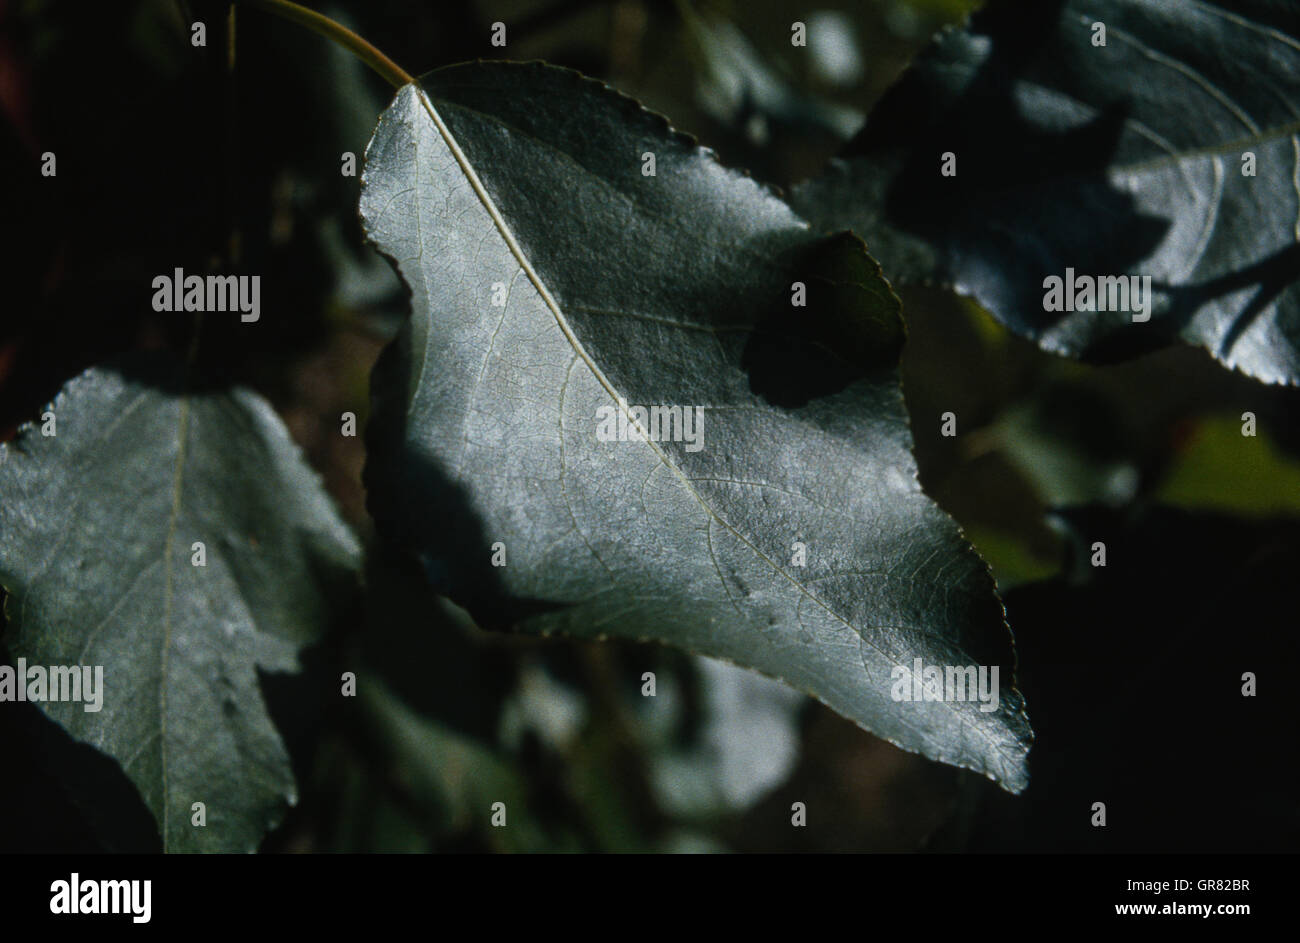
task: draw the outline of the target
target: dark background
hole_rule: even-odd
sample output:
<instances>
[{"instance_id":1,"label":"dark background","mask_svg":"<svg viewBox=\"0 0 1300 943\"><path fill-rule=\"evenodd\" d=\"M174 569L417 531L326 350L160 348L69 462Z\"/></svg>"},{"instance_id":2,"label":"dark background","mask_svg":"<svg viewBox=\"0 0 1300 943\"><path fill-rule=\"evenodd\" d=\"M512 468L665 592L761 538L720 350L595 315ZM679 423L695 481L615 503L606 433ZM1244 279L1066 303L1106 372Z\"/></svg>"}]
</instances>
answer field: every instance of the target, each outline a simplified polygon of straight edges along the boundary
<instances>
[{"instance_id":1,"label":"dark background","mask_svg":"<svg viewBox=\"0 0 1300 943\"><path fill-rule=\"evenodd\" d=\"M1230 373L1202 351L1181 347L1120 364L1089 366L1052 357L1008 333L973 303L931 289L902 292L909 332L902 372L924 486L961 524L995 570L1017 641L1020 682L1037 735L1027 793L1013 798L981 778L896 750L808 699L759 676L658 646L529 639L481 632L375 541L360 482L364 440L336 434L341 411L367 416L369 367L406 312L403 291L386 263L362 244L356 210L358 178L339 175L341 153L361 154L391 90L363 66L318 36L252 8L239 9L234 80L226 72L226 4L164 0L85 3L0 0L0 438L9 439L74 374L127 350L187 348L189 323L150 309L154 274L219 266L263 275L262 320L255 325L205 324L199 358L210 374L268 395L371 551L368 592L294 678L264 677L264 691L295 762L302 800L263 846L272 852L473 850L1294 851L1300 844L1294 581L1300 572L1300 394ZM412 73L473 58L545 59L601 77L667 115L730 164L783 188L819 171L934 29L964 15L965 0L788 3L615 0L368 2L320 3ZM152 819L113 762L73 742L29 704L0 704L0 851L156 850ZM383 679L375 698L339 699L334 681L344 669ZM488 828L488 805L510 795L512 828ZM790 23L798 18L825 41L791 48ZM643 670L657 672L660 692L651 709L638 691ZM1087 547L1105 539L1109 566L1090 568ZM958 414L958 438L939 437L940 413ZM1240 696L1241 672L1258 673L1259 697ZM1242 411L1259 416L1259 437L1240 437ZM57 153L57 178L39 176L41 152ZM1092 802L1107 803L1108 828L1089 826ZM808 827L790 827L791 802L807 803ZM490 46L493 21L507 23L507 48ZM191 46L189 23L206 23L207 47Z\"/></svg>"}]
</instances>

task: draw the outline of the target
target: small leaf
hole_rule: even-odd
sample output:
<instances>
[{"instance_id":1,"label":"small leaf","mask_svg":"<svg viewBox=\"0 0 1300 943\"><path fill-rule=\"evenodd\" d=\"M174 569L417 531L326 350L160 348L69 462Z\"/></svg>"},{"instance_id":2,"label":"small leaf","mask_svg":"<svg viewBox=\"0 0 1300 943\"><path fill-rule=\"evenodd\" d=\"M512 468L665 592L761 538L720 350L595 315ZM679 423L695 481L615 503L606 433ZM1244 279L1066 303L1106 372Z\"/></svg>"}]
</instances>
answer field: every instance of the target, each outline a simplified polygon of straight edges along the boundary
<instances>
[{"instance_id":1,"label":"small leaf","mask_svg":"<svg viewBox=\"0 0 1300 943\"><path fill-rule=\"evenodd\" d=\"M1300 382L1300 5L1259 0L1163 2L1156 0L1041 0L1031 4L991 3L963 29L943 32L878 104L864 128L826 175L797 187L792 204L820 227L857 230L897 280L945 284L976 298L1007 326L1055 353L1102 358L1130 355L1178 341L1202 345L1225 364L1266 382ZM1135 321L1130 310L1049 310L1044 281L1069 269L1079 276L1150 276L1155 303ZM941 173L945 153L954 157L956 176Z\"/></svg>"},{"instance_id":2,"label":"small leaf","mask_svg":"<svg viewBox=\"0 0 1300 943\"><path fill-rule=\"evenodd\" d=\"M371 239L396 265L412 292L413 316L376 368L367 483L370 506L382 533L420 558L433 583L487 625L595 637L653 638L760 670L807 691L875 733L911 751L982 772L1014 792L1024 788L1029 729L1013 680L1010 638L988 569L917 483L896 367L902 334L898 302L860 242L848 235L819 239L780 199L715 159L637 103L575 73L535 64L479 64L442 69L399 91L368 147L360 211ZM994 711L970 702L892 700L892 669L912 669L916 657L931 665L1000 665L1000 702ZM680 424L660 441L602 441L599 417L628 416L636 406L702 408L702 438L693 441ZM805 284L806 307L792 307L794 282ZM644 174L645 154L655 154L656 175ZM796 543L806 546L806 566L795 565Z\"/></svg>"},{"instance_id":3,"label":"small leaf","mask_svg":"<svg viewBox=\"0 0 1300 943\"><path fill-rule=\"evenodd\" d=\"M40 707L72 736L116 758L154 813L167 851L254 851L296 793L288 755L262 701L256 670L296 671L298 649L315 637L331 613L330 587L358 564L359 547L269 405L248 390L184 392L162 374L93 368L67 384L49 408L58 419L53 437L30 425L0 451L0 581L8 592L9 648L31 666L103 666L102 709L67 701L40 703ZM207 826L191 825L195 802L206 806Z\"/></svg>"}]
</instances>

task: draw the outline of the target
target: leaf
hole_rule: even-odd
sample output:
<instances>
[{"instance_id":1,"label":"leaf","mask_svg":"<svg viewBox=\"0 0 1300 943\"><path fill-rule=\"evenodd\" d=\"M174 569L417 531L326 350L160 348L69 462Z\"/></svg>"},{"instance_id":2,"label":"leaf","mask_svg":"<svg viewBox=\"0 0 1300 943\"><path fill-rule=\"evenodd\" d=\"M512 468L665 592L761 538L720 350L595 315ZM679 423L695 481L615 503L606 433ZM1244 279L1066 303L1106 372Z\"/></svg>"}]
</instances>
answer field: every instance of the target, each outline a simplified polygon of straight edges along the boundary
<instances>
[{"instance_id":1,"label":"leaf","mask_svg":"<svg viewBox=\"0 0 1300 943\"><path fill-rule=\"evenodd\" d=\"M431 820L436 838L447 840L447 851L458 847L449 843L457 835L474 836L494 850L526 853L579 851L568 836L550 842L530 799L528 778L515 764L486 746L413 709L378 678L370 678L360 690L358 700L368 733L374 734L402 787L409 791L421 812ZM497 802L505 805L505 827L493 827L489 822Z\"/></svg>"},{"instance_id":2,"label":"leaf","mask_svg":"<svg viewBox=\"0 0 1300 943\"><path fill-rule=\"evenodd\" d=\"M1300 462L1281 448L1265 425L1250 436L1243 436L1241 416L1228 414L1202 417L1186 434L1181 448L1170 463L1155 493L1156 501L1181 508L1260 518L1300 517Z\"/></svg>"},{"instance_id":3,"label":"leaf","mask_svg":"<svg viewBox=\"0 0 1300 943\"><path fill-rule=\"evenodd\" d=\"M1181 340L1203 346L1222 362L1265 382L1300 382L1300 4L1258 0L1163 2L1159 0L1042 0L1032 4L992 3L961 30L942 32L877 106L863 130L826 174L795 189L792 205L822 228L857 230L896 280L943 283L976 298L1007 326L1055 353L1102 358L1129 355ZM1149 275L1155 298L1148 322L1134 322L1129 311L1046 311L1044 279L1069 269L1086 276ZM956 155L957 176L940 175L945 152ZM1093 46L1095 23L1105 23L1106 46ZM1245 152L1254 154L1257 176L1243 176Z\"/></svg>"},{"instance_id":4,"label":"leaf","mask_svg":"<svg viewBox=\"0 0 1300 943\"><path fill-rule=\"evenodd\" d=\"M248 390L181 392L170 378L153 370L93 368L68 383L51 405L57 434L47 437L33 424L0 451L0 581L8 592L9 648L31 666L103 666L102 710L90 712L83 703L45 702L40 707L72 736L116 758L155 815L166 851L253 851L296 795L289 757L261 699L256 670L294 672L297 650L314 638L331 612L331 583L358 565L359 547L268 404ZM207 827L191 826L194 802L206 804ZM195 540L205 543L206 566L193 566Z\"/></svg>"},{"instance_id":5,"label":"leaf","mask_svg":"<svg viewBox=\"0 0 1300 943\"><path fill-rule=\"evenodd\" d=\"M1029 729L1013 680L1010 639L989 573L948 517L920 491L896 372L901 330L898 301L856 238L819 238L777 197L735 172L626 97L565 69L504 63L447 67L399 91L368 147L360 210L370 238L395 264L412 292L413 317L376 367L366 482L371 510L382 533L420 558L433 583L486 625L576 635L657 639L775 675L907 750L985 773L1015 792L1023 788ZM892 701L891 670L918 657L940 665L1001 665L999 709L983 713L975 703ZM600 441L597 409L629 413L639 405L703 407L702 448L683 441ZM807 285L807 307L791 308L794 281ZM796 541L807 544L807 566L791 566ZM505 307L492 306L493 284L509 291ZM656 156L656 176L642 175L648 152Z\"/></svg>"}]
</instances>

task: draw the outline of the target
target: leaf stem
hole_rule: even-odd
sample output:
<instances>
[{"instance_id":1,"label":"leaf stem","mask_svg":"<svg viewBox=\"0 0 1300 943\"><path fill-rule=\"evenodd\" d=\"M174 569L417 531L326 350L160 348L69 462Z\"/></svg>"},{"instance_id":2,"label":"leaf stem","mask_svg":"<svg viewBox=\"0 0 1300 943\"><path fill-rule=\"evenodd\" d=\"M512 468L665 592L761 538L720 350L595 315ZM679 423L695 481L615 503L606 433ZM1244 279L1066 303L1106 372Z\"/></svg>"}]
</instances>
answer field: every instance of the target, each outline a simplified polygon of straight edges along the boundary
<instances>
[{"instance_id":1,"label":"leaf stem","mask_svg":"<svg viewBox=\"0 0 1300 943\"><path fill-rule=\"evenodd\" d=\"M366 40L336 21L290 0L241 0L243 2L304 26L324 36L355 55L396 88L415 82L413 77Z\"/></svg>"}]
</instances>

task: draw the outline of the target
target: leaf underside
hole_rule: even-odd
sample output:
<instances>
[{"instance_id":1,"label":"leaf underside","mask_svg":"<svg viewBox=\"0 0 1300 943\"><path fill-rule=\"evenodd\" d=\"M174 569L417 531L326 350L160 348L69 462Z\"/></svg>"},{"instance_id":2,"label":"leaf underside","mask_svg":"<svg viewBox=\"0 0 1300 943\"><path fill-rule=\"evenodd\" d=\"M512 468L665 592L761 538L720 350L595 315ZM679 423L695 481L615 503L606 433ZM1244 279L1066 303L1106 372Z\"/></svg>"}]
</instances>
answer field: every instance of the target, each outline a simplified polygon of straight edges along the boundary
<instances>
[{"instance_id":1,"label":"leaf underside","mask_svg":"<svg viewBox=\"0 0 1300 943\"><path fill-rule=\"evenodd\" d=\"M297 651L325 625L339 576L358 567L359 547L269 405L249 390L186 392L154 367L94 368L69 382L48 409L56 415L55 436L43 436L39 425L28 426L0 452L0 581L8 592L11 654L37 666L103 666L103 709L88 713L81 702L45 702L40 707L72 736L117 759L155 817L167 852L253 852L296 794L289 758L262 700L256 669L287 673L297 669ZM191 824L196 801L206 806L206 827ZM193 566L195 541L205 544L206 566Z\"/></svg>"},{"instance_id":2,"label":"leaf underside","mask_svg":"<svg viewBox=\"0 0 1300 943\"><path fill-rule=\"evenodd\" d=\"M1267 383L1300 382L1300 3L1190 0L1040 0L1034 3L993 2L964 28L942 32L877 105L865 127L825 175L796 187L791 203L807 218L826 229L851 228L861 235L897 283L938 283L973 296L1007 327L1056 353L1106 360L1127 357L1180 341L1205 347L1221 362ZM1155 298L1148 322L1133 321L1131 311L1046 311L1044 279L1069 269L1086 276L1150 276ZM956 176L941 175L944 153L956 155ZM1105 46L1092 45L1098 22L1105 25ZM1246 152L1254 154L1255 176L1244 175Z\"/></svg>"},{"instance_id":3,"label":"leaf underside","mask_svg":"<svg viewBox=\"0 0 1300 943\"><path fill-rule=\"evenodd\" d=\"M1030 730L1014 683L1011 641L990 575L950 518L920 492L896 370L902 333L898 301L856 237L819 237L775 195L730 169L637 103L575 73L538 64L477 64L441 69L398 91L368 146L360 206L368 237L392 261L412 292L412 317L375 369L366 481L370 507L381 533L419 557L434 586L468 608L483 625L578 636L653 639L726 659L786 680L887 740L937 760L982 772L1016 793L1024 787ZM891 671L927 664L1000 666L1000 702L988 712L972 702L893 701ZM628 414L637 406L703 407L701 449L686 441L603 441L597 433L602 406ZM807 306L791 307L793 282L806 285ZM806 566L793 565L797 542L806 545ZM498 544L506 565L491 565ZM656 174L642 173L652 152Z\"/></svg>"}]
</instances>

